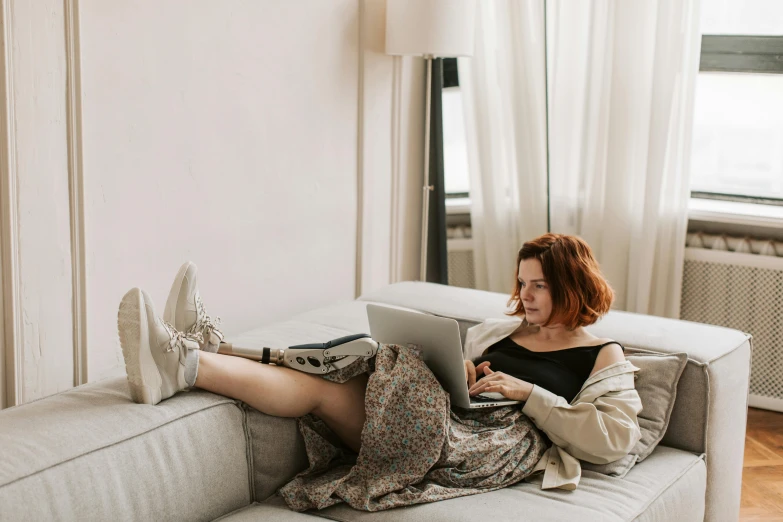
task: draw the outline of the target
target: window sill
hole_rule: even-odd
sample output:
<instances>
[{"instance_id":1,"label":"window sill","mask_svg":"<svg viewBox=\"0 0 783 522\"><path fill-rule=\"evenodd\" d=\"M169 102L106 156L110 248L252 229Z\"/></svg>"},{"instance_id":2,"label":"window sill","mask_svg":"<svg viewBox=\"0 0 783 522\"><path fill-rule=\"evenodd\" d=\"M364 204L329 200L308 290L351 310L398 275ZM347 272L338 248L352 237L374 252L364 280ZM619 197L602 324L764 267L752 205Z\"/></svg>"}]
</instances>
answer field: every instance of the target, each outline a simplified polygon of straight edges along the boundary
<instances>
[{"instance_id":1,"label":"window sill","mask_svg":"<svg viewBox=\"0 0 783 522\"><path fill-rule=\"evenodd\" d=\"M689 198L688 213L689 220L697 221L768 227L783 228L783 207L770 205ZM449 215L470 214L471 204L470 198L454 198L446 200L446 213Z\"/></svg>"},{"instance_id":2,"label":"window sill","mask_svg":"<svg viewBox=\"0 0 783 522\"><path fill-rule=\"evenodd\" d=\"M464 198L446 198L446 215L453 215L470 214L471 205L471 201L469 197Z\"/></svg>"},{"instance_id":3,"label":"window sill","mask_svg":"<svg viewBox=\"0 0 783 522\"><path fill-rule=\"evenodd\" d=\"M690 198L688 208L688 220L695 221L734 224L738 225L783 228L783 206L778 206L739 202Z\"/></svg>"}]
</instances>

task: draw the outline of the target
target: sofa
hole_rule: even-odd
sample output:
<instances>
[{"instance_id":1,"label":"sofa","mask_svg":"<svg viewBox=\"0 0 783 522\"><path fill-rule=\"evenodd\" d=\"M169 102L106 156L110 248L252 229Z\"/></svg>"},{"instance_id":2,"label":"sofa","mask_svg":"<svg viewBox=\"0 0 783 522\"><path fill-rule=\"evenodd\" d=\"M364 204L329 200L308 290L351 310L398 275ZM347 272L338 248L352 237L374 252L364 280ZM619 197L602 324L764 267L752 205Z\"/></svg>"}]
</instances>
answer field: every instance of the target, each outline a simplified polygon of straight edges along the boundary
<instances>
[{"instance_id":1,"label":"sofa","mask_svg":"<svg viewBox=\"0 0 783 522\"><path fill-rule=\"evenodd\" d=\"M751 349L750 336L736 330L636 314L613 311L588 330L600 337L611 337L622 343L629 351L688 352L666 434L652 454L621 479L585 470L577 491L543 490L537 484L522 482L498 491L373 513L357 511L342 503L321 511L298 513L289 510L275 491L308 464L295 419L268 416L239 401L194 388L153 406L132 403L125 377L93 382L34 402L0 411L0 520L148 520L305 521L317 516L343 521L448 521L504 520L719 521L738 520L739 512ZM488 317L502 317L508 295L420 282L402 282L366 293L355 301L337 302L230 338L236 345L280 347L332 339L353 333L369 332L365 307L370 301L458 319L463 340L467 329Z\"/></svg>"}]
</instances>

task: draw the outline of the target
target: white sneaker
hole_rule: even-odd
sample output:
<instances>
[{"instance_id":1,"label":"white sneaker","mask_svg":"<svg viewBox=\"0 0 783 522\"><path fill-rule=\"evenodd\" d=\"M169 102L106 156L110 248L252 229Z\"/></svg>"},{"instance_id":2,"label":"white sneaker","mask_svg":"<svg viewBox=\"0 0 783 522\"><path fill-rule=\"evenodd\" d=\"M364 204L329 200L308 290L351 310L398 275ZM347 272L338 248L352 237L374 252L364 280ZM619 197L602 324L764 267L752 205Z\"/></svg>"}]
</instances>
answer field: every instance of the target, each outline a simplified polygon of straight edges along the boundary
<instances>
[{"instance_id":1,"label":"white sneaker","mask_svg":"<svg viewBox=\"0 0 783 522\"><path fill-rule=\"evenodd\" d=\"M201 337L200 348L205 351L217 352L220 343L224 337L221 331L217 329L220 323L220 318L212 318L207 314L198 289L197 280L197 266L192 262L188 261L181 266L173 283L165 306L163 319L176 329L195 338Z\"/></svg>"},{"instance_id":2,"label":"white sneaker","mask_svg":"<svg viewBox=\"0 0 783 522\"><path fill-rule=\"evenodd\" d=\"M132 398L134 402L154 405L181 390L188 388L185 378L185 361L188 349L198 349L198 343L175 329L157 316L151 299L148 294L137 287L126 293L119 306L118 319L119 336L124 358Z\"/></svg>"}]
</instances>

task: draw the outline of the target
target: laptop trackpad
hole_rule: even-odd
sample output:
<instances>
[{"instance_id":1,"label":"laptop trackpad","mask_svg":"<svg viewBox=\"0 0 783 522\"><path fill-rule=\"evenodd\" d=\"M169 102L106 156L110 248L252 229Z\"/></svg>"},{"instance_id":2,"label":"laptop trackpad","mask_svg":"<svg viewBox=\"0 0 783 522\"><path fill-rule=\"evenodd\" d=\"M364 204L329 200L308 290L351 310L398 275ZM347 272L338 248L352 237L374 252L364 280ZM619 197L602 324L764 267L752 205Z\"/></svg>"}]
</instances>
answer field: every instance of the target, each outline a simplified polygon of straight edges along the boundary
<instances>
[{"instance_id":1,"label":"laptop trackpad","mask_svg":"<svg viewBox=\"0 0 783 522\"><path fill-rule=\"evenodd\" d=\"M489 399L498 400L508 400L499 392L486 392L478 394L478 396Z\"/></svg>"}]
</instances>

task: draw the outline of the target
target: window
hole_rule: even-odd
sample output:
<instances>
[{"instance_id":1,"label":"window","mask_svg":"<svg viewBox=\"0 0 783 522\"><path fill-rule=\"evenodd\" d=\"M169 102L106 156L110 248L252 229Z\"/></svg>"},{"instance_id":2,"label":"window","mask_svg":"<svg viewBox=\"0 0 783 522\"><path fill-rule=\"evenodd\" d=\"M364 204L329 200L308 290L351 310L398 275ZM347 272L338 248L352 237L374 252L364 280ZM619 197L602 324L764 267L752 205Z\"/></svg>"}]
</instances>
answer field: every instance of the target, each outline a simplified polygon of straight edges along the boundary
<instances>
[{"instance_id":1,"label":"window","mask_svg":"<svg viewBox=\"0 0 783 522\"><path fill-rule=\"evenodd\" d=\"M468 163L464 117L461 93L459 86L456 58L443 59L444 85L442 93L443 113L443 140L445 192L447 199L467 198L469 194L469 186Z\"/></svg>"},{"instance_id":2,"label":"window","mask_svg":"<svg viewBox=\"0 0 783 522\"><path fill-rule=\"evenodd\" d=\"M696 86L691 170L691 189L693 198L722 199L778 205L783 205L783 3L779 0L703 0L701 25L702 39L700 70Z\"/></svg>"}]
</instances>

